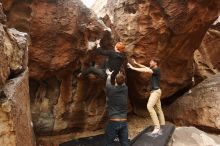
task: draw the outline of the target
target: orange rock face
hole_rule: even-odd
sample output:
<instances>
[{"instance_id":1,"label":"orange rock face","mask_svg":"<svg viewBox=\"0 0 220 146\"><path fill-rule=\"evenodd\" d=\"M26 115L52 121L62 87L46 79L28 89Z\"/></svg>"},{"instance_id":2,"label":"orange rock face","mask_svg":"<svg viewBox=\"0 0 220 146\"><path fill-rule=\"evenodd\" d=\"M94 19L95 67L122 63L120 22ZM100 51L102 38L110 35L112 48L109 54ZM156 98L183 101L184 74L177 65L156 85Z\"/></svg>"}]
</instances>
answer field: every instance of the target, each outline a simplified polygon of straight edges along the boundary
<instances>
[{"instance_id":1,"label":"orange rock face","mask_svg":"<svg viewBox=\"0 0 220 146\"><path fill-rule=\"evenodd\" d=\"M20 32L15 29L9 29L5 24L6 20L0 2L0 128L0 146L35 146L35 142L33 130L32 123L30 108L29 84L28 82L29 80L27 64L27 47L28 41L27 34Z\"/></svg>"},{"instance_id":2,"label":"orange rock face","mask_svg":"<svg viewBox=\"0 0 220 146\"><path fill-rule=\"evenodd\" d=\"M25 33L20 32L14 29L10 29L4 26L4 24L6 21L6 15L3 13L1 3L0 4L0 88L3 87L6 82L11 75L11 77L15 76L21 72L26 69L27 65L27 43L28 39L27 38L27 34Z\"/></svg>"},{"instance_id":3,"label":"orange rock face","mask_svg":"<svg viewBox=\"0 0 220 146\"><path fill-rule=\"evenodd\" d=\"M77 79L77 76L80 71L85 68L85 65L88 60L95 60L95 57L87 55L87 50L90 49L90 43L102 38L102 35L106 27L95 15L78 0L70 0L64 1L60 0L56 1L36 1L31 2L23 1L14 1L10 3L7 1L3 1L3 5L8 18L7 25L28 32L30 36L31 42L29 49L30 84L31 107L34 127L36 135L54 135L79 131L99 129L104 125L106 115L105 114L105 104L104 81L93 76L87 80Z\"/></svg>"},{"instance_id":4,"label":"orange rock face","mask_svg":"<svg viewBox=\"0 0 220 146\"><path fill-rule=\"evenodd\" d=\"M161 62L160 67L161 65L162 76L161 80L163 93L163 98L168 97L183 89L191 86L192 82L192 77L194 76L193 59L194 51L199 48L204 36L210 25L214 22L218 15L219 1L215 0L211 1L207 0L202 1L184 0L158 0L142 1L134 0L128 1L122 0L118 1L114 3L114 15L110 14L113 19L113 23L115 27L115 31L119 37L121 41L125 42L127 46L127 50L130 56L135 58L140 63L147 65L152 57L160 58ZM139 74L130 70L128 73L128 83L131 90L130 96L135 112L138 114L146 108L146 104L149 91L149 81L144 74ZM112 9L112 7L105 13L108 13ZM96 2L101 4L101 0ZM108 7L108 2L106 2L106 6ZM106 10L106 7L102 8Z\"/></svg>"},{"instance_id":5,"label":"orange rock face","mask_svg":"<svg viewBox=\"0 0 220 146\"><path fill-rule=\"evenodd\" d=\"M28 32L30 35L31 43L29 49L30 85L31 108L36 135L56 135L79 131L93 130L102 128L106 120L106 104L104 88L104 81L92 75L87 79L77 79L77 75L80 70L84 69L87 61L92 59L101 63L103 58L88 55L87 51L89 47L89 43L101 38L105 27L96 17L93 13L89 10L78 0L68 0L64 1L60 0L52 1L47 0L19 1L11 1L3 0L3 4L8 20L7 25ZM194 51L199 48L205 34L218 15L219 0L208 0L198 1L190 0L186 1L182 0L163 0L162 3L154 0L147 1L133 0L129 1L123 0L119 1L115 0L113 4L112 1L106 1L108 6L112 6L108 12L110 16L108 20L113 20L107 25L114 29L112 31L117 40L123 41L126 45L129 57L134 57L139 62L148 65L150 58L157 57L161 59L162 81L163 98L170 96L184 88L191 86L191 80L193 76L193 61ZM128 79L129 95L133 109L136 114L146 114L146 104L149 93L149 76L129 70L127 75ZM110 15L114 10L114 16Z\"/></svg>"},{"instance_id":6,"label":"orange rock face","mask_svg":"<svg viewBox=\"0 0 220 146\"><path fill-rule=\"evenodd\" d=\"M29 55L30 77L39 80L55 75L56 75L57 71L61 70L69 65L74 62L75 65L79 64L79 59L82 55L80 57L79 53L85 52L88 47L88 41L93 41L99 38L105 26L102 23L98 22L96 16L79 1L68 1L64 2L60 1L55 2L43 1L39 2L37 1L29 2L23 1L19 2L15 1L9 6L8 2L2 2L6 5L5 10L9 20L7 24L10 27L14 27L19 30L28 32L30 35L32 43L29 47Z\"/></svg>"}]
</instances>

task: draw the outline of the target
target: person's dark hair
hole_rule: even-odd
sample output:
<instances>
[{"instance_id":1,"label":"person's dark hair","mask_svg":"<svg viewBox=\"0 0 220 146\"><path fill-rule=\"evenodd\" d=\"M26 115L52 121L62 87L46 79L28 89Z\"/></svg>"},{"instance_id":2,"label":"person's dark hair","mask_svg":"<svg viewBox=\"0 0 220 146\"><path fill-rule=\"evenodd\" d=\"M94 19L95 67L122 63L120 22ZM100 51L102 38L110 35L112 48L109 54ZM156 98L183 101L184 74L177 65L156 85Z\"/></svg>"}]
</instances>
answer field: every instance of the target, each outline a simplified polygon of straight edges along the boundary
<instances>
[{"instance_id":1,"label":"person's dark hair","mask_svg":"<svg viewBox=\"0 0 220 146\"><path fill-rule=\"evenodd\" d=\"M160 60L157 58L154 58L150 59L157 63L158 66L160 64Z\"/></svg>"},{"instance_id":2,"label":"person's dark hair","mask_svg":"<svg viewBox=\"0 0 220 146\"><path fill-rule=\"evenodd\" d=\"M122 73L118 73L120 74L117 74L116 79L116 83L119 85L121 85L125 83L125 77Z\"/></svg>"}]
</instances>

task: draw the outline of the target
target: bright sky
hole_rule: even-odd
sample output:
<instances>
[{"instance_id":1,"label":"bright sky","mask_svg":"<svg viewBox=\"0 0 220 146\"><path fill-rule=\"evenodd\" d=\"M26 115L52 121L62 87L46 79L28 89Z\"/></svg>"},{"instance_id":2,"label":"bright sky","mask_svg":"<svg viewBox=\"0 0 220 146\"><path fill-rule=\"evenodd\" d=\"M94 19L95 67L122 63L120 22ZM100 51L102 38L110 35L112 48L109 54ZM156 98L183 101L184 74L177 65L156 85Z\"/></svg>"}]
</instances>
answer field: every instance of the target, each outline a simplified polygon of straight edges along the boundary
<instances>
[{"instance_id":1,"label":"bright sky","mask_svg":"<svg viewBox=\"0 0 220 146\"><path fill-rule=\"evenodd\" d=\"M90 7L94 4L95 0L82 0L84 4L88 7Z\"/></svg>"}]
</instances>

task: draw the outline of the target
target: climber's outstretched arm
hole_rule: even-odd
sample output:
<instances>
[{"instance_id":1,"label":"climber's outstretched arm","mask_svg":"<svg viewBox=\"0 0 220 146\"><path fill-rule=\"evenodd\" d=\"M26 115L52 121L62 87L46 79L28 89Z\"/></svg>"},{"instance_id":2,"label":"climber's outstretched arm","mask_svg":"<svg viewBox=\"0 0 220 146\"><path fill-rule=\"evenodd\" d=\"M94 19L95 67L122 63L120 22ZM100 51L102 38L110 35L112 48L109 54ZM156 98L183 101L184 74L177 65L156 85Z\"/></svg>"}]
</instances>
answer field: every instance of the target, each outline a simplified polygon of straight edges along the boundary
<instances>
[{"instance_id":1,"label":"climber's outstretched arm","mask_svg":"<svg viewBox=\"0 0 220 146\"><path fill-rule=\"evenodd\" d=\"M153 74L153 70L148 67L147 67L143 65L144 66L139 68L133 67L130 63L126 64L128 65L128 69L129 68L136 71L141 72L143 72Z\"/></svg>"},{"instance_id":2,"label":"climber's outstretched arm","mask_svg":"<svg viewBox=\"0 0 220 146\"><path fill-rule=\"evenodd\" d=\"M137 60L133 59L132 60L134 63L135 64L139 67L141 68L145 68L146 66L141 64L135 61Z\"/></svg>"}]
</instances>

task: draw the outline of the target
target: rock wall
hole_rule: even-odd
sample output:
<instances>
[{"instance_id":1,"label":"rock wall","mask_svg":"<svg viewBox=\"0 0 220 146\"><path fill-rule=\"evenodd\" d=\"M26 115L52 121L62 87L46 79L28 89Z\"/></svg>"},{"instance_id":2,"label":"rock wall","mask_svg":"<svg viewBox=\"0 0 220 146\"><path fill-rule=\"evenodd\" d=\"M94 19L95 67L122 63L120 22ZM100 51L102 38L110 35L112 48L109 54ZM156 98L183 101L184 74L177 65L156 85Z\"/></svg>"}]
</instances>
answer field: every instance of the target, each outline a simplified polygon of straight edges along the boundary
<instances>
[{"instance_id":1,"label":"rock wall","mask_svg":"<svg viewBox=\"0 0 220 146\"><path fill-rule=\"evenodd\" d=\"M202 82L192 89L192 93L184 95L178 99L172 104L167 108L165 114L168 120L170 120L179 125L193 125L206 130L210 130L212 132L220 132L219 105L220 99L219 95L220 83L220 75L219 73L217 74L212 76Z\"/></svg>"},{"instance_id":2,"label":"rock wall","mask_svg":"<svg viewBox=\"0 0 220 146\"><path fill-rule=\"evenodd\" d=\"M29 78L28 77L28 69L23 73L18 76L18 77L8 80L6 84L4 86L1 91L0 104L0 128L1 126L0 135L1 135L0 140L0 145L5 146L35 146L35 141L32 121L30 107L29 89L28 82Z\"/></svg>"},{"instance_id":3,"label":"rock wall","mask_svg":"<svg viewBox=\"0 0 220 146\"><path fill-rule=\"evenodd\" d=\"M29 59L31 108L35 132L38 135L57 135L72 132L99 129L104 126L105 118L105 104L104 81L93 76L90 78L85 80L76 78L80 71L85 69L88 63L93 60L100 60L99 62L103 61L102 57L97 57L89 55L88 50L91 49L91 44L95 41L103 38L107 28L102 21L98 20L95 14L83 5L81 1L75 0L59 0L53 1L49 0L41 1L36 0L30 1L23 0L19 1L11 0L11 2L3 0L3 6L8 18L7 25L28 32L30 35L31 43L29 47ZM107 38L109 43L112 41Z\"/></svg>"},{"instance_id":4,"label":"rock wall","mask_svg":"<svg viewBox=\"0 0 220 146\"><path fill-rule=\"evenodd\" d=\"M2 6L0 2L0 19L1 17L0 26L0 67L1 65L0 72L0 88L2 88L10 76L15 76L27 68L27 42L27 34L25 33L18 32L17 30L13 29L8 29L4 24L6 21L6 17L2 10Z\"/></svg>"},{"instance_id":5,"label":"rock wall","mask_svg":"<svg viewBox=\"0 0 220 146\"><path fill-rule=\"evenodd\" d=\"M126 42L128 55L134 58L140 63L147 65L151 57L156 57L161 60L162 82L163 98L169 97L178 92L182 92L183 89L192 87L192 78L195 74L194 73L193 59L194 51L198 49L208 29L218 16L219 5L219 1L215 0L210 1L208 0L201 1L185 0L132 0L128 1L124 0L117 0L114 6L114 13L110 14L113 19L113 23L115 27L115 31L119 37L121 41ZM135 113L139 114L146 111L141 110L146 108L146 101L149 94L149 86L148 88L149 81L144 74L139 74L130 70L128 73L128 83L129 87L132 91L130 95ZM102 8L110 10L113 8L108 6L107 4ZM97 0L96 3L101 3L101 0ZM96 8L97 4L93 6L95 10ZM109 14L107 10L105 14Z\"/></svg>"},{"instance_id":6,"label":"rock wall","mask_svg":"<svg viewBox=\"0 0 220 146\"><path fill-rule=\"evenodd\" d=\"M207 55L207 60L208 58L213 65L215 70L216 69L218 72L220 69L220 61L218 55L219 57L220 51L220 24L219 20L220 22L219 18L210 28L206 34L203 40L201 47L202 52L206 53Z\"/></svg>"},{"instance_id":7,"label":"rock wall","mask_svg":"<svg viewBox=\"0 0 220 146\"><path fill-rule=\"evenodd\" d=\"M20 32L14 29L9 29L5 24L7 20L5 15L2 10L2 5L0 2L0 146L35 146L35 142L33 130L32 123L30 108L29 84L28 82L29 80L27 64L28 60L27 47L28 38L26 33Z\"/></svg>"},{"instance_id":8,"label":"rock wall","mask_svg":"<svg viewBox=\"0 0 220 146\"><path fill-rule=\"evenodd\" d=\"M101 21L87 8L79 0L34 0L30 1L22 0L18 1L14 0L2 0L4 9L8 19L7 26L14 27L19 30L27 32L30 34L31 43L29 48L30 86L31 107L32 115L35 131L38 136L66 134L72 132L101 129L106 121L106 105L104 89L104 81L92 75L87 79L81 79L77 78L78 73L86 68L89 62L93 61L102 62L104 58L89 55L90 44L104 36L104 30L107 29ZM163 98L169 97L181 91L185 88L190 88L192 84L192 77L195 76L193 63L194 52L198 49L207 31L218 16L219 4L219 0L205 0L201 1L187 0L165 0L161 1L149 0L121 0L107 1L97 0L94 8L97 13L102 12L106 12L106 16L103 20L109 21L107 26L111 27L115 40L122 40L127 46L128 57L134 57L139 62L147 65L151 57L157 57L161 59L162 80ZM139 115L145 115L147 98L149 95L149 80L147 75L128 70L128 84L130 91L129 95L133 109L133 112ZM111 48L107 44L112 41L110 37L102 39L107 42L103 48ZM104 9L95 9L103 4Z\"/></svg>"},{"instance_id":9,"label":"rock wall","mask_svg":"<svg viewBox=\"0 0 220 146\"><path fill-rule=\"evenodd\" d=\"M54 1L47 0L39 2L39 1L29 1L21 0L20 2L11 0L10 4L7 0L3 1L3 5L8 18L7 25L18 29L29 33L32 42L29 47L29 56L30 76L32 79L41 80L46 78L57 74L57 71L59 71L70 66L76 70L80 63L80 57L81 59L83 54L84 56L89 46L89 41L93 42L95 40L100 38L102 33L105 28L104 24L101 21L97 20L96 15L83 5L81 1L74 0L74 1L65 1L60 0ZM75 66L70 64L74 62Z\"/></svg>"},{"instance_id":10,"label":"rock wall","mask_svg":"<svg viewBox=\"0 0 220 146\"><path fill-rule=\"evenodd\" d=\"M220 40L220 36L219 34L220 28L219 17L211 26L204 37L201 45L199 49L195 51L194 55L195 65L195 75L197 78L197 80L201 81L210 76L211 75L216 74L218 71L219 73L219 61L218 57L220 53L219 51L220 49L220 43L219 45Z\"/></svg>"}]
</instances>

